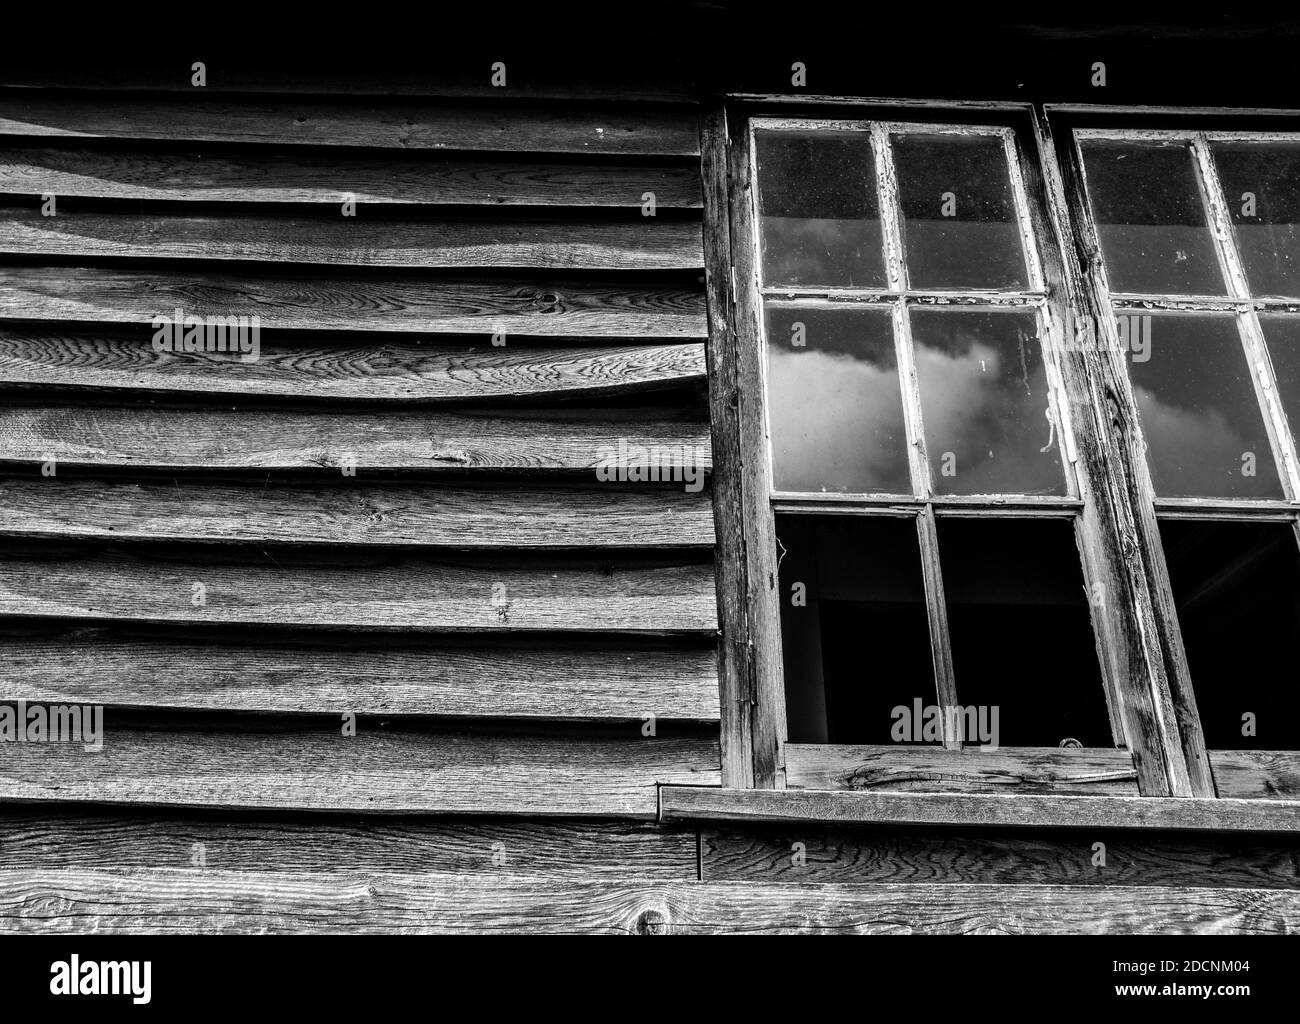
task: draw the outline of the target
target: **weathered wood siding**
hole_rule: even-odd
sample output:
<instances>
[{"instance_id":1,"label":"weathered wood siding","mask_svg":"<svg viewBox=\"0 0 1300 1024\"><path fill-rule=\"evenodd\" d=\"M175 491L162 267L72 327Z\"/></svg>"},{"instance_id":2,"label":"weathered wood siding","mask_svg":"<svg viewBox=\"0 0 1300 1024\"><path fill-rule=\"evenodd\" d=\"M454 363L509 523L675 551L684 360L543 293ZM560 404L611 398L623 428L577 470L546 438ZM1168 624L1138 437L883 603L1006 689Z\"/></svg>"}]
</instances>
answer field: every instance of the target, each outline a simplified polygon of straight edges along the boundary
<instances>
[{"instance_id":1,"label":"weathered wood siding","mask_svg":"<svg viewBox=\"0 0 1300 1024\"><path fill-rule=\"evenodd\" d=\"M338 86L224 78L214 67L212 90L129 77L78 90L8 79L0 106L0 700L105 705L107 736L99 753L74 744L5 744L0 761L0 800L305 810L653 818L658 782L719 782L717 624L710 492L674 483L600 482L594 470L622 440L709 465L698 111L688 97L660 94L584 102L543 90L399 87L337 95ZM154 349L152 319L186 315L259 318L261 358Z\"/></svg>"}]
</instances>

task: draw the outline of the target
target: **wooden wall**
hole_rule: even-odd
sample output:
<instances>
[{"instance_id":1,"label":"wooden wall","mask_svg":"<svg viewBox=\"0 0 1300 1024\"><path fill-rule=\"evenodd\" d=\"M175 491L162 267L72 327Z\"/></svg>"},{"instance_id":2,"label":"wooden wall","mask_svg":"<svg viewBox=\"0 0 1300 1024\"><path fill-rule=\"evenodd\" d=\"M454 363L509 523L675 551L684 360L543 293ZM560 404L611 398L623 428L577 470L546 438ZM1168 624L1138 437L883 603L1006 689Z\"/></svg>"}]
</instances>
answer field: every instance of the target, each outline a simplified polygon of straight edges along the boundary
<instances>
[{"instance_id":1,"label":"wooden wall","mask_svg":"<svg viewBox=\"0 0 1300 1024\"><path fill-rule=\"evenodd\" d=\"M71 744L6 744L0 763L0 799L213 807L653 818L658 781L719 781L719 719L711 493L673 484L599 482L594 467L620 441L708 455L698 125L689 97L623 95L582 102L549 91L473 84L305 92L280 78L227 75L214 66L208 87L192 87L188 68L170 77L118 77L60 90L7 79L0 101L0 700L106 705L107 739L100 753ZM154 350L152 319L180 308L190 315L259 317L261 359Z\"/></svg>"}]
</instances>

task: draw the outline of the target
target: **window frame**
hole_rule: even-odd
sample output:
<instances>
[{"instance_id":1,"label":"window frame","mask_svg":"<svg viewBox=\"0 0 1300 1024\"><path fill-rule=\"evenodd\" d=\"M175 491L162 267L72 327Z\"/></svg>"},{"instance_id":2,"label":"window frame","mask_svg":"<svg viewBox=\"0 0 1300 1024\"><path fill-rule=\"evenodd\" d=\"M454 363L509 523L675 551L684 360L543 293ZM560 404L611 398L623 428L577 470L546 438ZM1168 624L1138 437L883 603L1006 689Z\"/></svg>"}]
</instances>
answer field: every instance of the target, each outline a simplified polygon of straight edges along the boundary
<instances>
[{"instance_id":1,"label":"window frame","mask_svg":"<svg viewBox=\"0 0 1300 1024\"><path fill-rule=\"evenodd\" d=\"M787 786L787 752L775 527L776 510L801 507L799 495L783 495L781 506L774 503L764 387L763 308L752 132L775 122L804 130L815 124L874 123L873 134L899 121L927 133L941 126L969 131L972 121L1012 138L1016 159L1008 163L1023 241L1037 239L1037 261L1026 251L1027 285L1043 285L1044 360L1060 359L1061 395L1074 415L1062 415L1059 442L1071 447L1062 464L1073 467L1080 495L1067 512L1074 518L1085 582L1100 585L1107 599L1091 610L1111 718L1133 767L1127 774L1142 796L1214 796L1200 732L1187 728L1189 688L1170 675L1170 656L1159 628L1173 605L1166 574L1151 559L1154 513L1143 514L1132 443L1136 409L1122 409L1117 429L1102 399L1127 375L1111 329L1088 311L1091 293L1073 259L1076 221L1047 121L1029 104L958 104L828 100L823 104L750 98L724 101L705 111L702 156L706 196L727 200L725 215L706 210L706 263L718 269L726 255L726 277L710 285L711 361L723 376L710 388L715 436L740 464L715 492L721 558L733 551L741 562L734 579L721 579L724 786L781 790ZM1071 752L1052 758L1037 748L1021 759L1013 749L993 773L1031 775L1050 792L1078 792L1059 770ZM968 514L1061 515L1037 502L965 502ZM917 514L924 565L937 567L937 554L926 549L935 511ZM825 503L848 514L886 510L859 496ZM931 614L943 604L940 584L926 587ZM969 767L974 760L951 748L941 752ZM997 291L974 290L978 301L999 300Z\"/></svg>"}]
</instances>

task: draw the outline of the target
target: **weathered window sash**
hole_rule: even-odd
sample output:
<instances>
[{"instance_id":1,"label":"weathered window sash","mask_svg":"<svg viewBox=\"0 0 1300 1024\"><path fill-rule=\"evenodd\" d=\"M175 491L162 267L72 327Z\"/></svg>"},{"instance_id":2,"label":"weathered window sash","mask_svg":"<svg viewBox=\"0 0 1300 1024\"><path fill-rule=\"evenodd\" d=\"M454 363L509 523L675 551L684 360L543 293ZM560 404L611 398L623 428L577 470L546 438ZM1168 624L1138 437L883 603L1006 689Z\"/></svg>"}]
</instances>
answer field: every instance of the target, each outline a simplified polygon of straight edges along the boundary
<instances>
[{"instance_id":1,"label":"weathered window sash","mask_svg":"<svg viewBox=\"0 0 1300 1024\"><path fill-rule=\"evenodd\" d=\"M716 106L705 114L703 154L711 327L711 393L720 560L736 556L735 578L719 572L723 695L723 787L784 789L790 765L816 759L816 748L786 745L774 512L910 515L917 521L940 701L956 702L935 533L935 515L1072 517L1086 586L1105 599L1092 604L1093 625L1116 745L1127 749L1141 795L1213 796L1200 730L1179 729L1182 721L1196 722L1190 686L1171 684L1164 630L1173 614L1145 472L1136 443L1136 416L1113 323L1068 254L1077 250L1069 194L1048 127L1025 106L990 104L983 126L944 123L942 108L932 110L937 122L910 120L826 120L768 116L760 109ZM763 301L798 303L863 302L892 305L915 493L910 496L797 494L773 492L764 384ZM953 498L932 494L920 425L919 399L906 324L908 306L931 303L1029 307L1037 311L1067 480L1067 495L1054 498L997 495ZM759 275L752 136L755 128L864 126L872 133L887 262L887 289L814 291L762 287ZM1024 292L912 290L905 281L889 146L889 132L996 134L1004 140L1029 277ZM1014 750L997 770L1015 778L1019 756ZM956 737L944 737L950 756L962 759ZM1050 754L1046 771L1038 762L1039 782L1053 778ZM879 748L861 748L863 758L880 755ZM1023 124L1017 134L1009 114Z\"/></svg>"}]
</instances>

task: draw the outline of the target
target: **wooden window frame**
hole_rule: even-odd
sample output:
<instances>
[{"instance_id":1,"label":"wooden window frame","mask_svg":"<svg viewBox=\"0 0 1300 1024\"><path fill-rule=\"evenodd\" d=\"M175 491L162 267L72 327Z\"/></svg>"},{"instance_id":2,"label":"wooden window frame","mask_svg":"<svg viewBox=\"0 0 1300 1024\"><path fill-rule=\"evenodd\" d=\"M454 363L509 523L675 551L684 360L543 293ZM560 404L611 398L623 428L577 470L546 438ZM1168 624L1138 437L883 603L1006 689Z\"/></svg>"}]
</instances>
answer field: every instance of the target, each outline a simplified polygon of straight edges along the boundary
<instances>
[{"instance_id":1,"label":"wooden window frame","mask_svg":"<svg viewBox=\"0 0 1300 1024\"><path fill-rule=\"evenodd\" d=\"M1204 770L1198 777L1189 771L1179 692L1171 687L1148 551L1152 534L1144 532L1133 458L1114 459L1115 444L1128 453L1136 414L1114 419L1102 401L1125 371L1114 341L1089 311L1082 275L1062 253L1073 251L1074 230L1049 128L1033 107L1023 104L859 104L850 112L768 102L716 102L705 109L702 140L711 333L710 382L716 473L723 704L723 787L783 790L788 782L774 519L776 509L801 507L799 496L785 496L774 506L767 442L754 174L748 141L755 119L798 127L870 121L878 133L901 121L920 131L994 129L1016 155L1009 163L1026 245L1028 285L1045 327L1044 357L1072 414L1060 416L1061 434L1077 489L1063 501L977 502L970 512L997 515L1069 515L1074 518L1085 583L1107 595L1092 613L1113 727L1124 741L1139 794L1150 796L1213 796L1204 750L1191 747ZM1048 752L1034 751L1023 765L1012 750L993 781L1028 776L1051 790L1062 764ZM842 501L837 511L916 513L893 498ZM932 504L916 516L927 567L935 564L926 542L932 528ZM982 303L1024 303L1025 295L975 290L970 297ZM943 610L937 578L927 588L930 615ZM896 263L891 292L902 292Z\"/></svg>"}]
</instances>

